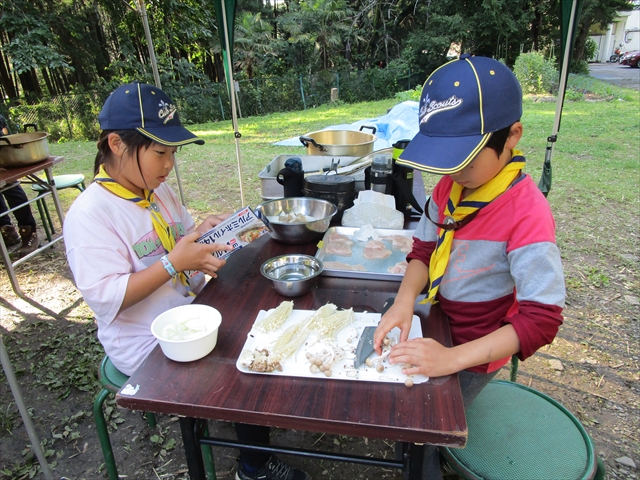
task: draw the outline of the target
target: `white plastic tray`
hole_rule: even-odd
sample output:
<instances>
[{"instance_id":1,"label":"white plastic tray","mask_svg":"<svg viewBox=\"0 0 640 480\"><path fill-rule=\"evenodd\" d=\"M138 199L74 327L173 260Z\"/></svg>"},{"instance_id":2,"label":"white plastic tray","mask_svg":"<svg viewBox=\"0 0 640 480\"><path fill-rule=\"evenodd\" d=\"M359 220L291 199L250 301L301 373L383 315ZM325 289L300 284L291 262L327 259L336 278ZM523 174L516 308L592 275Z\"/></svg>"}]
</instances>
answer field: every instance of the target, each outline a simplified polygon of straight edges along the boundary
<instances>
[{"instance_id":1,"label":"white plastic tray","mask_svg":"<svg viewBox=\"0 0 640 480\"><path fill-rule=\"evenodd\" d=\"M404 383L407 378L402 372L402 367L398 365L390 365L385 359L382 363L386 369L380 374L375 367L369 367L364 364L357 369L353 367L356 345L365 326L376 326L379 322L381 315L377 313L355 312L356 321L351 325L338 332L337 339L333 344L345 350L345 354L343 359L333 364L332 374L329 378L323 372L311 373L310 368L310 362L306 356L307 352L314 354L321 352L328 347L328 343L319 341L315 334L311 333L299 349L290 357L282 363L282 371L277 371L266 373L251 370L241 364L242 353L236 364L239 371L253 374L291 376L329 380L333 379L395 383ZM271 347L285 330L290 326L303 321L313 315L315 311L294 309L288 321L278 330L268 333L261 333L255 327L255 323L263 319L269 312L261 310L258 315L244 345L242 352L262 349ZM422 338L422 333L419 318L413 315L412 326L408 338ZM396 327L386 336L396 343L399 339L400 330ZM414 384L425 383L429 378L423 375L411 375ZM374 351L370 358L378 356Z\"/></svg>"}]
</instances>

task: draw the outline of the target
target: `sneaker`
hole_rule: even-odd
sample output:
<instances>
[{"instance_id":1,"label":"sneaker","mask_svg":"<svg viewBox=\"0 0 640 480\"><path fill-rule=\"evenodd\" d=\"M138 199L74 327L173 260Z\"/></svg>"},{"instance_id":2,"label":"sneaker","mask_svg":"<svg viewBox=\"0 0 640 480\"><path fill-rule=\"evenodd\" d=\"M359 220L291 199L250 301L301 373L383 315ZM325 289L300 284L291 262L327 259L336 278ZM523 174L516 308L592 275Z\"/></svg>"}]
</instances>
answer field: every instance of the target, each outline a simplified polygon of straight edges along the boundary
<instances>
[{"instance_id":1,"label":"sneaker","mask_svg":"<svg viewBox=\"0 0 640 480\"><path fill-rule=\"evenodd\" d=\"M0 227L0 230L6 247L12 247L21 243L22 240L16 229L13 225L8 225Z\"/></svg>"},{"instance_id":2,"label":"sneaker","mask_svg":"<svg viewBox=\"0 0 640 480\"><path fill-rule=\"evenodd\" d=\"M25 227L19 227L19 233L21 238L22 244L17 253L19 257L25 256L37 249L39 246L38 236L36 231L31 229L33 228L29 226Z\"/></svg>"},{"instance_id":3,"label":"sneaker","mask_svg":"<svg viewBox=\"0 0 640 480\"><path fill-rule=\"evenodd\" d=\"M272 455L267 462L260 468L251 472L246 472L241 462L236 475L236 480L311 480L311 476L302 470L294 468L281 461L276 456Z\"/></svg>"}]
</instances>

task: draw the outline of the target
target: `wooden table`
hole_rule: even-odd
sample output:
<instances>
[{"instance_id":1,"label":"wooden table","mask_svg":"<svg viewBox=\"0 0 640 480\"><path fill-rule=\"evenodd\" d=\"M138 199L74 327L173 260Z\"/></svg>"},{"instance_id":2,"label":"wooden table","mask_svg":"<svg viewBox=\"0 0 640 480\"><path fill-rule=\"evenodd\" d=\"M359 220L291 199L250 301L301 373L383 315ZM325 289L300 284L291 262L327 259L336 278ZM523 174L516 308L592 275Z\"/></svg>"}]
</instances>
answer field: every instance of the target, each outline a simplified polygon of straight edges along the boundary
<instances>
[{"instance_id":1,"label":"wooden table","mask_svg":"<svg viewBox=\"0 0 640 480\"><path fill-rule=\"evenodd\" d=\"M401 384L247 374L237 370L236 363L251 327L260 309L271 309L286 299L275 292L259 271L261 264L269 258L285 253L317 253L316 245L282 245L266 235L232 255L216 279L209 282L194 302L213 306L221 312L222 319L217 345L211 354L196 362L180 363L166 359L159 347L155 348L145 362L131 377L128 383L139 388L135 395L116 394L116 403L125 408L184 416L180 420L191 479L205 478L200 444L240 447L236 440L203 438L204 422L195 419L222 420L308 431L386 439L403 443L402 458L391 460L360 457L276 446L257 448L263 450L390 467L402 468L409 478L422 479L422 443L460 447L466 444L467 427L457 375L442 377L408 388ZM322 277L316 288L306 295L293 299L295 309L316 310L330 301L340 308L353 307L354 311L379 312L387 298L395 296L400 282ZM439 310L434 308L428 322L424 308L416 311L422 322L423 334L451 346L449 324Z\"/></svg>"},{"instance_id":2,"label":"wooden table","mask_svg":"<svg viewBox=\"0 0 640 480\"><path fill-rule=\"evenodd\" d=\"M62 162L65 157L55 156L49 156L45 161L21 167L11 168L0 168L0 192L15 186L16 182L24 184L38 184L44 187L44 192L40 193L38 197L31 199L19 206L0 214L0 216L5 216L19 208L45 198L51 194L61 226L64 220L64 215L53 179L52 167ZM14 293L41 309L44 308L25 296L21 290L15 274L15 268L62 239L62 232L60 234L47 239L41 246L29 254L15 261L11 260L4 240L0 235L0 252L8 273ZM41 171L45 173L46 179L42 179L38 175ZM43 222L47 221L43 217Z\"/></svg>"}]
</instances>

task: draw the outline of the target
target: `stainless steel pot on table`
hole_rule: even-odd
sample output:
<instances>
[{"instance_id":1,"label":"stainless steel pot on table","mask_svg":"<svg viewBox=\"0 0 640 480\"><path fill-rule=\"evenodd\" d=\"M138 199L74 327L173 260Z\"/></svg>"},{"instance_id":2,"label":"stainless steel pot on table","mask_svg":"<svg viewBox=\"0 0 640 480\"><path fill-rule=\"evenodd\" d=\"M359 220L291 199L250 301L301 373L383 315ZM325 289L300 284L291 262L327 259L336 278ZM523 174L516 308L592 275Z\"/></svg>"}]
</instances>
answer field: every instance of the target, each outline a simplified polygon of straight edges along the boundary
<instances>
[{"instance_id":1,"label":"stainless steel pot on table","mask_svg":"<svg viewBox=\"0 0 640 480\"><path fill-rule=\"evenodd\" d=\"M368 126L361 126L360 131L344 130L325 130L309 133L299 138L302 144L306 147L308 155L319 155L352 156L361 157L372 152L376 136L375 137L376 128ZM372 130L372 133L362 132L364 128Z\"/></svg>"},{"instance_id":2,"label":"stainless steel pot on table","mask_svg":"<svg viewBox=\"0 0 640 480\"><path fill-rule=\"evenodd\" d=\"M27 132L0 137L0 167L12 168L24 166L44 161L49 155L48 133L42 132Z\"/></svg>"}]
</instances>

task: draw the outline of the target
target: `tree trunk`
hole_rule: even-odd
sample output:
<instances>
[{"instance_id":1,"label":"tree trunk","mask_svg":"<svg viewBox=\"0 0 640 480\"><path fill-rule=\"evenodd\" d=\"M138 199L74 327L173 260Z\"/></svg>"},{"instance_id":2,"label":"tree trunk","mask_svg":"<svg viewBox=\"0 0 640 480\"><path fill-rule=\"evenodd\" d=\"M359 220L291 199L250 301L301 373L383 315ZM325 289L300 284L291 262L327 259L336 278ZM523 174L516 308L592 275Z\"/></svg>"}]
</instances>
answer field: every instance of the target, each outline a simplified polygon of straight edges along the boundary
<instances>
[{"instance_id":1,"label":"tree trunk","mask_svg":"<svg viewBox=\"0 0 640 480\"><path fill-rule=\"evenodd\" d=\"M590 25L593 23L594 19L592 18L583 18L582 22L579 25L574 46L573 54L573 58L577 60L588 60L584 56L584 51L587 40L589 36Z\"/></svg>"},{"instance_id":2,"label":"tree trunk","mask_svg":"<svg viewBox=\"0 0 640 480\"><path fill-rule=\"evenodd\" d=\"M58 94L57 90L56 90L55 86L51 80L49 73L47 68L41 70L41 72L45 81L50 96L53 96Z\"/></svg>"},{"instance_id":3,"label":"tree trunk","mask_svg":"<svg viewBox=\"0 0 640 480\"><path fill-rule=\"evenodd\" d=\"M110 73L108 69L111 61L108 49L107 42L103 26L99 15L97 3L94 2L92 11L86 15L92 35L96 40L99 47L99 52L96 56L96 72L98 76L108 81L111 77Z\"/></svg>"},{"instance_id":4,"label":"tree trunk","mask_svg":"<svg viewBox=\"0 0 640 480\"><path fill-rule=\"evenodd\" d=\"M30 102L36 98L42 98L42 92L39 85L38 78L36 73L33 69L29 71L18 75L19 76L23 91L28 101Z\"/></svg>"},{"instance_id":5,"label":"tree trunk","mask_svg":"<svg viewBox=\"0 0 640 480\"><path fill-rule=\"evenodd\" d=\"M14 99L18 98L18 93L12 78L9 72L8 62L5 56L0 49L0 77L3 88L6 94L10 99Z\"/></svg>"}]
</instances>

